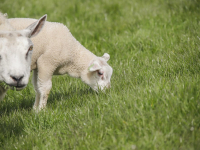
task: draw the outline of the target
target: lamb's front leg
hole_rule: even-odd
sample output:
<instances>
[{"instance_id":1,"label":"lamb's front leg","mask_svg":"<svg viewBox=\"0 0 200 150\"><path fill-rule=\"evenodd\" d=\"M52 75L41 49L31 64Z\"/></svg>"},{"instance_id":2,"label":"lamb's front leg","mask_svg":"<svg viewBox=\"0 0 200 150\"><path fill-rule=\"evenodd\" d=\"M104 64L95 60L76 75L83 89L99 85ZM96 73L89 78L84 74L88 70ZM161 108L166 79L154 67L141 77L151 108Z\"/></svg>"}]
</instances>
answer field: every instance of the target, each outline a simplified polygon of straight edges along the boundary
<instances>
[{"instance_id":1,"label":"lamb's front leg","mask_svg":"<svg viewBox=\"0 0 200 150\"><path fill-rule=\"evenodd\" d=\"M38 89L37 81L38 79L38 71L36 68L34 71L33 69L33 74L32 83L34 87L36 95L35 100L33 107L34 111L35 110L39 107L40 93Z\"/></svg>"},{"instance_id":2,"label":"lamb's front leg","mask_svg":"<svg viewBox=\"0 0 200 150\"><path fill-rule=\"evenodd\" d=\"M34 70L34 79L33 81L36 93L36 96L34 106L33 108L39 111L44 108L46 107L48 96L52 87L52 81L51 81L53 73L53 66L48 65L44 65L49 61L45 61L44 57L43 59L39 58L37 64L37 70Z\"/></svg>"},{"instance_id":3,"label":"lamb's front leg","mask_svg":"<svg viewBox=\"0 0 200 150\"><path fill-rule=\"evenodd\" d=\"M39 88L38 89L39 91L38 96L39 100L39 104L38 109L40 110L45 108L47 103L48 96L52 87L52 82L50 78L46 80L42 79L43 78L38 78L37 83Z\"/></svg>"}]
</instances>

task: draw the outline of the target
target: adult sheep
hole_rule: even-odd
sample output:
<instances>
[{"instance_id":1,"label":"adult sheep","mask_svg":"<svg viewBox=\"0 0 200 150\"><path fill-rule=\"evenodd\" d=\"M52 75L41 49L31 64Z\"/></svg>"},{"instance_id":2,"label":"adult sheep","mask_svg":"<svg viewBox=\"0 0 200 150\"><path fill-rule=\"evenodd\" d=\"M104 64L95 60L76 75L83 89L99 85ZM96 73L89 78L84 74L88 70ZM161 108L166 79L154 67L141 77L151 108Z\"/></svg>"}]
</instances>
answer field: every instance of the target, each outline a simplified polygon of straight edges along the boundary
<instances>
[{"instance_id":1,"label":"adult sheep","mask_svg":"<svg viewBox=\"0 0 200 150\"><path fill-rule=\"evenodd\" d=\"M107 63L110 57L106 52L102 57L98 57L88 50L83 46L73 37L68 28L64 25L60 23L52 22L46 22L44 28L41 32L37 37L32 38L34 45L34 51L32 57L32 63L31 68L33 71L33 84L36 92L36 96L35 101L33 108L39 110L43 109L46 105L48 96L52 86L52 75L59 75L68 74L73 77L77 77L87 84L96 91L99 89L103 90L110 87L110 81L113 70ZM20 29L24 29L28 24L33 23L36 19L22 18L15 18L13 19L9 19L9 23L11 23L15 28Z\"/></svg>"},{"instance_id":2,"label":"adult sheep","mask_svg":"<svg viewBox=\"0 0 200 150\"><path fill-rule=\"evenodd\" d=\"M41 30L44 24L46 19L46 15L42 17L37 21L36 21L31 24L27 25L28 27L22 30L16 30L13 26L9 24L8 19L1 12L0 15L0 99L1 101L4 97L8 88L10 87L19 90L23 89L28 83L30 74L31 61L31 57L33 48L33 45L30 39L32 37L36 36Z\"/></svg>"}]
</instances>

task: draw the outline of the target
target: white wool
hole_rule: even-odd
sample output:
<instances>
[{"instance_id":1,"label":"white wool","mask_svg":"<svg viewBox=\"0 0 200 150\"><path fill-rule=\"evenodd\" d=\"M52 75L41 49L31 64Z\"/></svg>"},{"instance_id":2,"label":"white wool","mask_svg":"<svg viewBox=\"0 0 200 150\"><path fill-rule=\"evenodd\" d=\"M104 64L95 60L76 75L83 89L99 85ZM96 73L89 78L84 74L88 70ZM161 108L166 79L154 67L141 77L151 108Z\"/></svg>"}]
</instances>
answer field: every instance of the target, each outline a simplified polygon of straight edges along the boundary
<instances>
[{"instance_id":1,"label":"white wool","mask_svg":"<svg viewBox=\"0 0 200 150\"><path fill-rule=\"evenodd\" d=\"M36 97L34 107L35 109L39 108L39 110L45 107L47 101L48 95L52 86L51 79L53 75L59 75L68 74L73 77L81 78L83 82L84 82L97 91L99 89L104 90L104 88L110 87L110 80L112 73L112 69L107 63L110 57L106 52L103 57L98 57L88 50L77 41L72 35L67 27L60 23L50 22L46 22L44 27L40 34L32 39L34 45L34 49L32 57L32 62L31 69L34 70L33 81L36 93ZM9 22L17 29L23 29L29 24L33 23L36 19L20 18L16 18L14 19L9 19Z\"/></svg>"}]
</instances>

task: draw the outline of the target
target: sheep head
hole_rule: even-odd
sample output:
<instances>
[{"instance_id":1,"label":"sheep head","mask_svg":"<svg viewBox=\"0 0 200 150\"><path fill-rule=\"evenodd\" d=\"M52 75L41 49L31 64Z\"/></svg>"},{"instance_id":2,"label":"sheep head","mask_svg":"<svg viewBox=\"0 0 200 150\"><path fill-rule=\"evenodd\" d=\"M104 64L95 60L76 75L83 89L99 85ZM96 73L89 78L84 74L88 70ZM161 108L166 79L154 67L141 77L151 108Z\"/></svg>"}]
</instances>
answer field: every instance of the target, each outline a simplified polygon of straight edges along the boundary
<instances>
[{"instance_id":1,"label":"sheep head","mask_svg":"<svg viewBox=\"0 0 200 150\"><path fill-rule=\"evenodd\" d=\"M5 83L11 87L15 87L18 91L19 90L25 87L28 83L30 74L31 58L33 47L33 45L30 38L37 35L41 30L44 25L47 16L45 14L44 16L40 18L40 19L29 26L25 29L24 30L20 30L6 31L0 30L0 81Z\"/></svg>"}]
</instances>

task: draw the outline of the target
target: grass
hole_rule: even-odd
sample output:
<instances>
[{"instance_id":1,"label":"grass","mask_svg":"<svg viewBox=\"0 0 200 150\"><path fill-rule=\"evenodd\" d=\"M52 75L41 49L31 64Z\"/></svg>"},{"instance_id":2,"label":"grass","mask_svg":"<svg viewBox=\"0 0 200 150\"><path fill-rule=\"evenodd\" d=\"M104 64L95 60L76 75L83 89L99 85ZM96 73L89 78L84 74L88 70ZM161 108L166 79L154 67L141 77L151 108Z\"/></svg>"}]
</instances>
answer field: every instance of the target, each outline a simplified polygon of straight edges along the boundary
<instances>
[{"instance_id":1,"label":"grass","mask_svg":"<svg viewBox=\"0 0 200 150\"><path fill-rule=\"evenodd\" d=\"M195 150L200 148L200 28L200 4L198 0L151 0L147 1L143 0L126 0L122 1L114 0L110 1L102 0L96 0L92 1L86 0L80 1L76 0L72 1L59 0L55 1L51 0L31 0L27 1L21 0L16 1L8 0L1 0L0 5L0 11L8 14L9 18L18 17L40 18L43 14L48 14L48 21L54 21L64 23L70 30L75 37L79 41L87 48L97 55L102 56L105 51L111 55L109 63L113 68L114 72L112 78L112 88L105 93L98 94L93 91L79 79L72 78L66 75L62 76L53 77L53 87L50 94L46 110L36 114L32 109L35 95L33 87L30 82L28 87L22 91L18 92L9 90L4 100L0 102L0 145L1 149L74 149L122 149L126 150L143 149Z\"/></svg>"}]
</instances>

